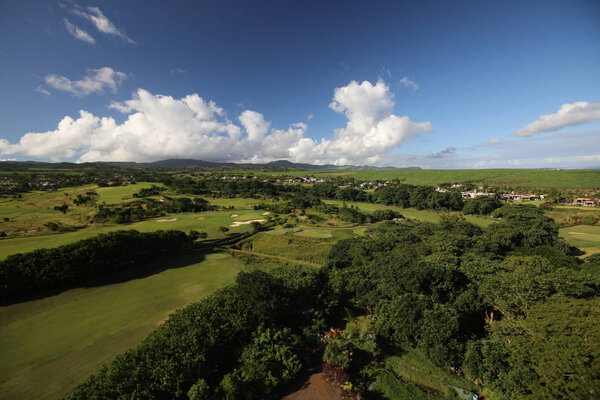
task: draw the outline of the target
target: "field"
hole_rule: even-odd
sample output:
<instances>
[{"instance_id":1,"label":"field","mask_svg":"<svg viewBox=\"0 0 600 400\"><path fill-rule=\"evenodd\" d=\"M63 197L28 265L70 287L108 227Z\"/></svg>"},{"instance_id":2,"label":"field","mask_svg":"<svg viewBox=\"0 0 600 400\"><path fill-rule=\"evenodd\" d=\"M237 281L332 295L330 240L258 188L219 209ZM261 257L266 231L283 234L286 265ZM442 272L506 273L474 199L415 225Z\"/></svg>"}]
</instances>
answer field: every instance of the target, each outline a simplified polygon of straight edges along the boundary
<instances>
[{"instance_id":1,"label":"field","mask_svg":"<svg viewBox=\"0 0 600 400\"><path fill-rule=\"evenodd\" d=\"M569 227L561 228L559 235L565 239L570 244L581 249L588 255L600 252L600 225L579 225Z\"/></svg>"},{"instance_id":2,"label":"field","mask_svg":"<svg viewBox=\"0 0 600 400\"><path fill-rule=\"evenodd\" d=\"M325 200L326 203L332 204L340 206L344 203L348 206L354 206L362 211L371 213L376 210L382 210L389 209L400 212L404 217L429 222L439 222L440 212L425 210L407 209L394 206L390 206L379 204L352 202L345 202L334 200ZM479 226L486 227L495 221L491 218L466 215L465 219L470 222Z\"/></svg>"},{"instance_id":3,"label":"field","mask_svg":"<svg viewBox=\"0 0 600 400\"><path fill-rule=\"evenodd\" d=\"M226 253L208 254L203 261L200 253L189 253L168 261L167 268L153 275L102 286L72 289L55 296L0 308L0 346L2 353L0 360L0 400L55 399L67 394L78 383L105 364L109 363L116 355L136 345L175 310L192 302L233 281L236 274L243 268L242 263Z\"/></svg>"},{"instance_id":4,"label":"field","mask_svg":"<svg viewBox=\"0 0 600 400\"><path fill-rule=\"evenodd\" d=\"M294 176L336 176L351 177L355 179L364 181L398 179L407 184L436 185L443 183L463 183L470 182L497 186L539 188L600 189L600 170L554 170L532 169L477 169L455 170L407 170L397 169L395 170L361 170L331 171L309 170L285 172L279 173ZM273 174L268 171L260 174Z\"/></svg>"},{"instance_id":5,"label":"field","mask_svg":"<svg viewBox=\"0 0 600 400\"><path fill-rule=\"evenodd\" d=\"M229 225L235 221L245 221L265 218L260 213L250 210L228 210L226 211L211 211L200 213L180 213L129 224L102 226L96 225L71 232L31 237L14 238L0 240L0 259L12 254L26 252L41 248L56 247L103 233L123 229L133 229L143 232L171 229L180 230L186 232L190 230L204 231L208 233L209 239L220 238L224 236L218 228L222 226L229 227L231 233L245 232L251 228L248 224L233 227ZM238 217L230 217L234 212Z\"/></svg>"}]
</instances>

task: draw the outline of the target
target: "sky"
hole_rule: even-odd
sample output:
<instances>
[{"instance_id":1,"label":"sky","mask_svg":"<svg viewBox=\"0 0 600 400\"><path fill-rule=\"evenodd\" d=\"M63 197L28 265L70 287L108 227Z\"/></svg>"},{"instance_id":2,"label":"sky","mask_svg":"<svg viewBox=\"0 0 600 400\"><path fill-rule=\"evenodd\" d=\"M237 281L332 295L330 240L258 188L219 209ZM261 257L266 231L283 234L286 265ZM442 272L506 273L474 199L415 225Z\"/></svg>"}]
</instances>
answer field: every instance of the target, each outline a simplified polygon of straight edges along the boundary
<instances>
[{"instance_id":1,"label":"sky","mask_svg":"<svg viewBox=\"0 0 600 400\"><path fill-rule=\"evenodd\" d=\"M81 161L152 161L173 158L259 163L282 159L303 163L436 168L588 168L600 166L600 0L557 0L285 1L214 1L156 0L98 1L0 0L0 160Z\"/></svg>"}]
</instances>

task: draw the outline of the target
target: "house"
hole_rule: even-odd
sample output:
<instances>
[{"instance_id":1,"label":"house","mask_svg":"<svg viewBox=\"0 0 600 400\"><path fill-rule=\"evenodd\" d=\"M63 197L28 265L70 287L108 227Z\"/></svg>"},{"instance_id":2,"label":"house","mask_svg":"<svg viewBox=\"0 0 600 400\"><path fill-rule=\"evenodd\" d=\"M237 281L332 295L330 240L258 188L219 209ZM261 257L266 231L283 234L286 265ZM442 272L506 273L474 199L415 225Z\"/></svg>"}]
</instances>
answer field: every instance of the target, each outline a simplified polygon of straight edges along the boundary
<instances>
[{"instance_id":1,"label":"house","mask_svg":"<svg viewBox=\"0 0 600 400\"><path fill-rule=\"evenodd\" d=\"M574 205L589 206L595 206L598 204L598 200L594 198L590 197L584 197L580 198L576 198L573 202Z\"/></svg>"}]
</instances>

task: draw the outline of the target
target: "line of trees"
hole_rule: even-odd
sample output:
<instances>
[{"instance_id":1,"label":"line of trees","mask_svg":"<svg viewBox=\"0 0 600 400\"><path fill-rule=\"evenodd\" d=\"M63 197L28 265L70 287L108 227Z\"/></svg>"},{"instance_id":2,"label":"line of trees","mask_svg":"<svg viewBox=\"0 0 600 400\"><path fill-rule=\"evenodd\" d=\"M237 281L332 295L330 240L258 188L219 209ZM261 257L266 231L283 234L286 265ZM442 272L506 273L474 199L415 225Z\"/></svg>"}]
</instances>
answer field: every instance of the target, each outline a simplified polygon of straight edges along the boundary
<instances>
[{"instance_id":1,"label":"line of trees","mask_svg":"<svg viewBox=\"0 0 600 400\"><path fill-rule=\"evenodd\" d=\"M535 207L507 206L497 212L502 221L482 229L455 215L444 216L439 224L420 222L388 223L374 227L363 237L340 241L332 249L325 267L319 270L290 266L267 273L259 271L239 274L235 284L177 312L136 348L116 358L112 364L81 384L68 399L232 399L277 398L277 391L299 372L304 354L322 351L328 374L339 380L352 399L368 386L380 364L387 356L415 349L426 354L435 364L455 370L495 392L500 399L589 399L598 395L600 359L597 309L600 305L600 260L596 257L585 263L572 256L572 249L558 237L556 224ZM347 335L350 340L322 342L322 334L332 326L342 328L344 317L368 316L374 322L370 331Z\"/></svg>"},{"instance_id":2,"label":"line of trees","mask_svg":"<svg viewBox=\"0 0 600 400\"><path fill-rule=\"evenodd\" d=\"M9 299L17 296L31 294L43 290L60 288L87 280L102 277L108 273L139 267L157 258L177 251L191 244L197 236L193 235L189 236L180 231L170 230L161 230L145 234L134 230L123 230L107 233L54 248L36 250L31 252L8 256L5 260L0 261L0 299Z\"/></svg>"},{"instance_id":3,"label":"line of trees","mask_svg":"<svg viewBox=\"0 0 600 400\"><path fill-rule=\"evenodd\" d=\"M168 182L171 188L182 193L190 193L218 197L235 197L264 198L290 200L301 199L310 204L313 199L329 199L353 202L366 202L397 206L405 208L412 207L423 210L454 211L463 211L468 214L487 214L503 205L500 199L494 196L463 200L460 189L455 189L444 192L439 192L432 186L402 184L398 183L380 187L373 191L369 191L354 187L339 187L332 183L318 183L313 185L283 184L253 179L225 180L213 179L207 179L196 181L191 178L186 178L179 180L172 180Z\"/></svg>"}]
</instances>

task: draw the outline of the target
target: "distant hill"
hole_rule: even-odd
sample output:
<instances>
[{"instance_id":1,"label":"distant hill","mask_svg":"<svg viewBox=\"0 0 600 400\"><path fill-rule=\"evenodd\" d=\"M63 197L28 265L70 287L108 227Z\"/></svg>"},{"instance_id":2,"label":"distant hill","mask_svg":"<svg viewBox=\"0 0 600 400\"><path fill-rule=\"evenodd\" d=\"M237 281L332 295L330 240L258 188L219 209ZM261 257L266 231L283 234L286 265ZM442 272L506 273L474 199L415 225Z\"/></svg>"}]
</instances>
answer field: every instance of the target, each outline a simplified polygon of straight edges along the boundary
<instances>
[{"instance_id":1,"label":"distant hill","mask_svg":"<svg viewBox=\"0 0 600 400\"><path fill-rule=\"evenodd\" d=\"M126 168L148 168L152 169L173 168L217 168L222 167L242 169L264 168L273 169L319 170L380 170L399 169L391 166L382 167L368 166L345 165L341 166L332 164L318 165L303 163L295 163L285 160L279 160L261 164L243 163L221 162L211 162L202 160L184 159L169 159L159 161L146 163L126 162L98 162L102 164ZM401 168L404 169L420 169L419 167Z\"/></svg>"},{"instance_id":2,"label":"distant hill","mask_svg":"<svg viewBox=\"0 0 600 400\"><path fill-rule=\"evenodd\" d=\"M397 168L390 166L381 167L369 166L344 165L342 166L330 164L320 165L316 165L304 163L295 163L285 160L279 160L260 164L244 163L222 162L213 162L201 160L187 159L168 159L159 161L142 163L134 162L106 162L102 161L90 163L66 163L68 162L55 163L31 161L6 161L0 162L0 169L7 170L19 170L35 168L38 169L107 169L120 168L133 169L137 168L148 169L180 169L209 168L248 169L291 170L363 170L420 169L420 167Z\"/></svg>"}]
</instances>

